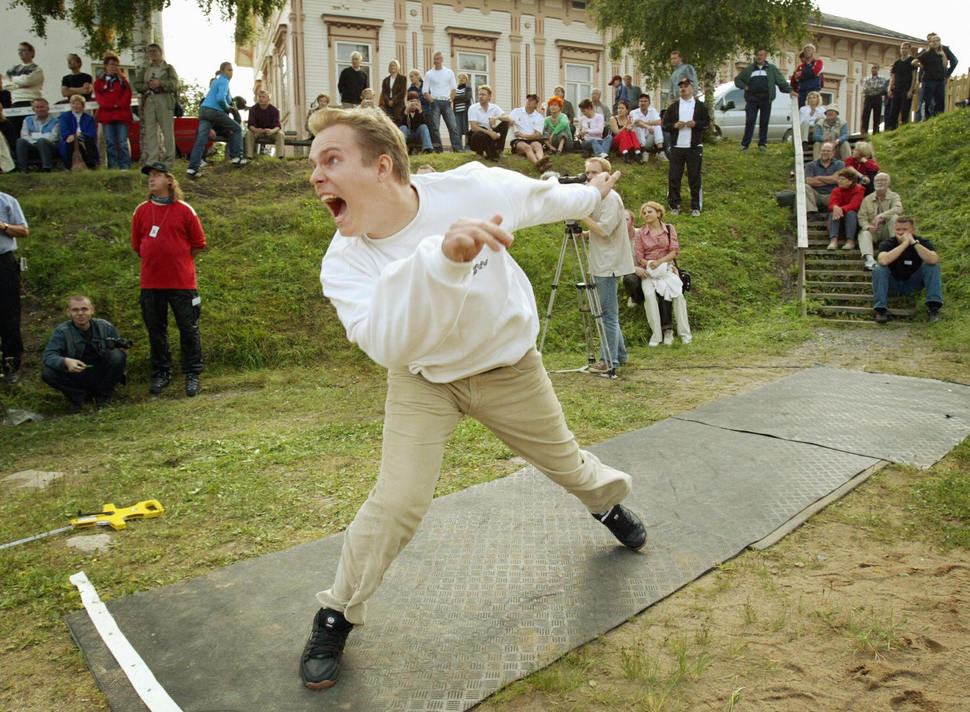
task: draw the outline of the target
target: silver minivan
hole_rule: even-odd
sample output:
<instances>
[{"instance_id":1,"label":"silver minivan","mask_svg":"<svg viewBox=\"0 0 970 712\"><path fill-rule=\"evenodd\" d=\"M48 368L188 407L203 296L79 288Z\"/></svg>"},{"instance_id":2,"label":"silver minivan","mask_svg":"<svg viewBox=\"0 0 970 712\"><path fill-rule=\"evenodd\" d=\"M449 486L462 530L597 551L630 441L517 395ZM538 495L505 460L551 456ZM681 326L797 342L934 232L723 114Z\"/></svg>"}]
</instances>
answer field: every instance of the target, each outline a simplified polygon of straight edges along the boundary
<instances>
[{"instance_id":1,"label":"silver minivan","mask_svg":"<svg viewBox=\"0 0 970 712\"><path fill-rule=\"evenodd\" d=\"M732 82L719 85L715 90L712 117L715 133L721 137L740 141L744 134L745 122L745 105L744 90L737 88ZM768 133L768 141L790 141L792 136L792 101L790 95L779 90L772 104ZM754 141L757 141L758 126L756 121Z\"/></svg>"}]
</instances>

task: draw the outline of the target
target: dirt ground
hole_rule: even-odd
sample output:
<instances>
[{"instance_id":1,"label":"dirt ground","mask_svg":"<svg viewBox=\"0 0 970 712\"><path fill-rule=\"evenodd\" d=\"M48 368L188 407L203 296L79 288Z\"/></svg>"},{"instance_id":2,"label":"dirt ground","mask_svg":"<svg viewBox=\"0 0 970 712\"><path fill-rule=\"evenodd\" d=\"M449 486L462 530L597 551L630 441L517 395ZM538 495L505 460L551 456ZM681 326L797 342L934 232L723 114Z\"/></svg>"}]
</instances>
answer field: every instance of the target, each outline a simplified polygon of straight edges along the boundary
<instances>
[{"instance_id":1,"label":"dirt ground","mask_svg":"<svg viewBox=\"0 0 970 712\"><path fill-rule=\"evenodd\" d=\"M926 472L890 464L861 486L768 550L747 552L692 583L619 628L576 651L528 681L519 682L487 700L477 709L528 712L560 710L716 711L922 710L935 712L968 711L967 676L970 663L970 552L959 549L944 551L928 541L910 510L911 485ZM970 368L927 347L910 329L821 328L815 337L775 363L824 364L863 370L884 371L970 382ZM952 465L945 459L936 469L945 470Z\"/></svg>"}]
</instances>

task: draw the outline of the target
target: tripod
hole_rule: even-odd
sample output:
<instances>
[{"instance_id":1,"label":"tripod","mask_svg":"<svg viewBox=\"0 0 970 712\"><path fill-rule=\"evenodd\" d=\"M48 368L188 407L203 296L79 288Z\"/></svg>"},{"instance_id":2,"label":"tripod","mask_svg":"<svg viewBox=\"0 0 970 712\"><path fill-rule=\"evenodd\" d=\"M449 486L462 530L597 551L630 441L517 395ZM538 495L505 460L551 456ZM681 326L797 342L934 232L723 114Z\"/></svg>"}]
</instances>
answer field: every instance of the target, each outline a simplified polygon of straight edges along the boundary
<instances>
[{"instance_id":1,"label":"tripod","mask_svg":"<svg viewBox=\"0 0 970 712\"><path fill-rule=\"evenodd\" d=\"M588 273L583 263L588 264L588 248L582 237L582 229L576 221L567 221L559 254L556 270L540 339L539 351L543 351L548 328L551 318L567 250L571 244L573 255L574 282L577 289L578 307L582 318L587 357L587 363L580 368L563 370L557 372L587 372L597 361L599 352L595 348L593 330L594 328L605 357L604 362L609 369L600 375L610 378L616 378L612 355L610 351L603 318L601 305L596 288L595 277Z\"/></svg>"}]
</instances>

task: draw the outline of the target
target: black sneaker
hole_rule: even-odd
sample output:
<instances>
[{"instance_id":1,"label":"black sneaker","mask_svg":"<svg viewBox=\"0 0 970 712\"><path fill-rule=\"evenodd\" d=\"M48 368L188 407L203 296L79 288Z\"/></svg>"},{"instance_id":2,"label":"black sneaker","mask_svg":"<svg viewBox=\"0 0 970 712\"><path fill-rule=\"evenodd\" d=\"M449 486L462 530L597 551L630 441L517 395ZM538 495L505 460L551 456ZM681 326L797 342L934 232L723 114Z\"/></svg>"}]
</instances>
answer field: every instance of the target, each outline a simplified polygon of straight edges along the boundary
<instances>
[{"instance_id":1,"label":"black sneaker","mask_svg":"<svg viewBox=\"0 0 970 712\"><path fill-rule=\"evenodd\" d=\"M165 390L170 384L171 380L171 376L170 372L164 371L160 371L153 374L149 391L152 394L158 394Z\"/></svg>"},{"instance_id":2,"label":"black sneaker","mask_svg":"<svg viewBox=\"0 0 970 712\"><path fill-rule=\"evenodd\" d=\"M198 374L193 373L185 374L185 392L188 397L193 397L197 395L201 392L201 386Z\"/></svg>"},{"instance_id":3,"label":"black sneaker","mask_svg":"<svg viewBox=\"0 0 970 712\"><path fill-rule=\"evenodd\" d=\"M939 309L929 309L929 323L933 323L938 321L940 317Z\"/></svg>"},{"instance_id":4,"label":"black sneaker","mask_svg":"<svg viewBox=\"0 0 970 712\"><path fill-rule=\"evenodd\" d=\"M884 324L888 322L888 314L886 309L875 309L875 322L880 324Z\"/></svg>"},{"instance_id":5,"label":"black sneaker","mask_svg":"<svg viewBox=\"0 0 970 712\"><path fill-rule=\"evenodd\" d=\"M312 629L302 654L300 670L301 677L306 687L314 690L325 689L334 685L338 676L340 661L347 636L353 627L339 611L321 608L314 617Z\"/></svg>"},{"instance_id":6,"label":"black sneaker","mask_svg":"<svg viewBox=\"0 0 970 712\"><path fill-rule=\"evenodd\" d=\"M633 512L618 503L604 513L591 515L605 525L623 545L633 550L638 550L643 547L646 542L647 536L643 525L639 519Z\"/></svg>"}]
</instances>

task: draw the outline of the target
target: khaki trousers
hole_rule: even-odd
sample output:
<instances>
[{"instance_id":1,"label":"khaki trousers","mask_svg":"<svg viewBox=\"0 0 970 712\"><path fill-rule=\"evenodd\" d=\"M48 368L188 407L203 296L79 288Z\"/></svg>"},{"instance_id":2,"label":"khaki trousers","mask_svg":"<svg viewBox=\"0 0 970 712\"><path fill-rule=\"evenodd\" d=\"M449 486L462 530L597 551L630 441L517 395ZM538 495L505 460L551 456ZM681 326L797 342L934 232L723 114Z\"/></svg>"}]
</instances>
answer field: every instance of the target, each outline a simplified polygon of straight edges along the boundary
<instances>
[{"instance_id":1,"label":"khaki trousers","mask_svg":"<svg viewBox=\"0 0 970 712\"><path fill-rule=\"evenodd\" d=\"M895 234L896 215L892 215L887 220L881 221L879 226L874 233L870 230L860 230L858 237L858 244L861 256L873 256L873 252L874 238L880 242L887 239Z\"/></svg>"},{"instance_id":2,"label":"khaki trousers","mask_svg":"<svg viewBox=\"0 0 970 712\"><path fill-rule=\"evenodd\" d=\"M245 147L244 152L245 157L250 158L254 158L255 146L258 143L273 143L275 148L275 156L283 159L285 147L285 138L284 133L280 131L272 135L258 134L247 128L244 140Z\"/></svg>"},{"instance_id":3,"label":"khaki trousers","mask_svg":"<svg viewBox=\"0 0 970 712\"><path fill-rule=\"evenodd\" d=\"M141 149L140 159L143 166L155 162L161 162L171 170L176 157L176 153L174 133L174 117L172 109L172 99L166 94L148 95L141 109L141 131L140 135Z\"/></svg>"},{"instance_id":4,"label":"khaki trousers","mask_svg":"<svg viewBox=\"0 0 970 712\"><path fill-rule=\"evenodd\" d=\"M490 429L512 450L578 498L590 512L599 513L624 500L631 490L631 476L602 464L593 454L580 450L563 417L562 409L537 351L533 347L518 363L449 383L436 384L403 368L389 370L383 437L382 463L377 482L346 533L333 587L316 595L321 606L342 611L349 622L358 625L364 623L367 599L375 592L391 562L411 539L431 503L439 473L445 445L463 414L474 417Z\"/></svg>"}]
</instances>

